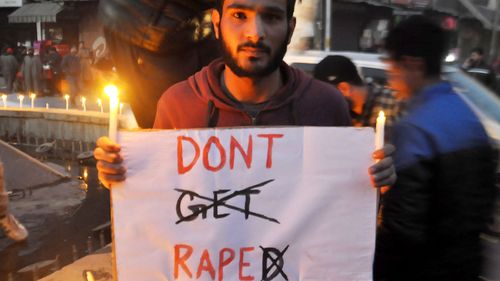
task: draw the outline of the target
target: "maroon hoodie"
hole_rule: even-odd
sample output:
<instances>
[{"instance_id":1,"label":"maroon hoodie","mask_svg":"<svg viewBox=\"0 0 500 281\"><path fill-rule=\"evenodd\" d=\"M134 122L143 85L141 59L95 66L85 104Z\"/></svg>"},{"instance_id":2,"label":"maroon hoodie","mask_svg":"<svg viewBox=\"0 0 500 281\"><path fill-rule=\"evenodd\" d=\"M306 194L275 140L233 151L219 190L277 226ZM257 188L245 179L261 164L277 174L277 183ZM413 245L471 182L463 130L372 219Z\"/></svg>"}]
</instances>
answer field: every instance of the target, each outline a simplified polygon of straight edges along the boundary
<instances>
[{"instance_id":1,"label":"maroon hoodie","mask_svg":"<svg viewBox=\"0 0 500 281\"><path fill-rule=\"evenodd\" d=\"M347 105L344 98L337 89L326 83L316 80L302 72L283 63L281 67L286 83L277 93L272 96L266 107L253 118L243 110L223 92L220 83L221 74L225 66L223 60L217 59L186 80L178 83L169 88L161 97L158 104L154 127L158 129L177 129L219 127L252 126L281 126L288 125L311 126L351 126L351 121Z\"/></svg>"}]
</instances>

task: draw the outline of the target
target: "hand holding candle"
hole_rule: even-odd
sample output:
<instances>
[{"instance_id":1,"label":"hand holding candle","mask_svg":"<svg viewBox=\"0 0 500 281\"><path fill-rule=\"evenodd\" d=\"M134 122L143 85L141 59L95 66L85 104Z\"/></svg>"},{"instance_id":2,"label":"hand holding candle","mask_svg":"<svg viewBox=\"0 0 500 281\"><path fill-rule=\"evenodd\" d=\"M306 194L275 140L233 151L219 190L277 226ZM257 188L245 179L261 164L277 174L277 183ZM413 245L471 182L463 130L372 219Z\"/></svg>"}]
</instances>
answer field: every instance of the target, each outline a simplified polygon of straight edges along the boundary
<instances>
[{"instance_id":1,"label":"hand holding candle","mask_svg":"<svg viewBox=\"0 0 500 281\"><path fill-rule=\"evenodd\" d=\"M386 118L384 112L382 111L380 111L378 117L376 121L375 142L375 149L378 150L383 148L384 144L384 130Z\"/></svg>"},{"instance_id":2,"label":"hand holding candle","mask_svg":"<svg viewBox=\"0 0 500 281\"><path fill-rule=\"evenodd\" d=\"M104 92L108 95L110 99L109 120L109 139L115 142L117 141L118 118L118 109L119 105L118 92L118 88L113 85L109 85L104 88Z\"/></svg>"}]
</instances>

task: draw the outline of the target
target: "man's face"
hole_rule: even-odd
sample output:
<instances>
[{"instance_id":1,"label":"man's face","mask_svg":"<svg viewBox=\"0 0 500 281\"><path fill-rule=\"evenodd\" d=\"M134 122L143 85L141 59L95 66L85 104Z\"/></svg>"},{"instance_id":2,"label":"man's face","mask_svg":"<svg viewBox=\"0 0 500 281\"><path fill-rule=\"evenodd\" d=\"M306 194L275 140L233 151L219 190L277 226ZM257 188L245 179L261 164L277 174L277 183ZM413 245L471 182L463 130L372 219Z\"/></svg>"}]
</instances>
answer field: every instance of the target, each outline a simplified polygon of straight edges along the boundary
<instances>
[{"instance_id":1,"label":"man's face","mask_svg":"<svg viewBox=\"0 0 500 281\"><path fill-rule=\"evenodd\" d=\"M475 62L480 61L482 59L482 55L480 55L480 54L476 52L472 52L470 58Z\"/></svg>"},{"instance_id":2,"label":"man's face","mask_svg":"<svg viewBox=\"0 0 500 281\"><path fill-rule=\"evenodd\" d=\"M396 92L396 97L399 99L405 99L411 96L411 92L409 84L411 75L405 67L402 62L391 59L387 61L389 67L388 70L388 77L389 87Z\"/></svg>"},{"instance_id":3,"label":"man's face","mask_svg":"<svg viewBox=\"0 0 500 281\"><path fill-rule=\"evenodd\" d=\"M288 21L287 16L287 0L225 0L223 6L222 16L215 10L213 14L213 21L217 37L221 43L225 62L232 71L237 75L241 77L260 77L267 76L278 68L284 56L295 25L295 19Z\"/></svg>"}]
</instances>

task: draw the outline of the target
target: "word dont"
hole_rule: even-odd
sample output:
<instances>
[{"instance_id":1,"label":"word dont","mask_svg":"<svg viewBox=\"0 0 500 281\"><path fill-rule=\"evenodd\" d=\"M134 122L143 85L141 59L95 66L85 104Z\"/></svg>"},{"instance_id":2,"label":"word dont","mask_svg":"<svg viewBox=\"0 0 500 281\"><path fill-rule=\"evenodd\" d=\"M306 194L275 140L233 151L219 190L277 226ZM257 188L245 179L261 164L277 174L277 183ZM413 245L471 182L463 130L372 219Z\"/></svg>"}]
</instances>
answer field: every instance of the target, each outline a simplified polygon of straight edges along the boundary
<instances>
[{"instance_id":1,"label":"word dont","mask_svg":"<svg viewBox=\"0 0 500 281\"><path fill-rule=\"evenodd\" d=\"M211 136L203 146L200 146L193 138L185 136L177 136L177 158L178 174L184 174L191 170L197 163L202 154L202 162L205 169L214 172L221 170L226 164L227 158L227 151L229 151L229 165L231 170L234 169L235 158L236 150L238 150L248 169L251 168L253 153L253 140L252 135L249 135L247 147L245 152L242 146L235 137L231 136L229 147L228 149L222 145L220 139L216 136ZM273 147L274 139L283 137L283 134L258 134L257 137L267 139L267 149L266 168L271 168L272 166ZM195 154L192 160L188 163L185 162L184 155L184 145L190 145L194 150ZM216 151L217 157L208 158L211 151ZM211 159L219 159L218 163L210 163Z\"/></svg>"}]
</instances>

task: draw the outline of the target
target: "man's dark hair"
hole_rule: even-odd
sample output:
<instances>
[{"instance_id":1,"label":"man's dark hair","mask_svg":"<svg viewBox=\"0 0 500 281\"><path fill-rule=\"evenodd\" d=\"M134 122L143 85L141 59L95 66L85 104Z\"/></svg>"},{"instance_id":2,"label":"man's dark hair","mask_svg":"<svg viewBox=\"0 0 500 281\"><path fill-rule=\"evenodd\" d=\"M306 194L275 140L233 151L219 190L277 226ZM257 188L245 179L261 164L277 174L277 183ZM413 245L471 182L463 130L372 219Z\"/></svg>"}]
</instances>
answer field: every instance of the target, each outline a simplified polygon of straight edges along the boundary
<instances>
[{"instance_id":1,"label":"man's dark hair","mask_svg":"<svg viewBox=\"0 0 500 281\"><path fill-rule=\"evenodd\" d=\"M484 55L484 50L480 47L474 47L476 48L472 49L471 53L476 53L482 56Z\"/></svg>"},{"instance_id":2,"label":"man's dark hair","mask_svg":"<svg viewBox=\"0 0 500 281\"><path fill-rule=\"evenodd\" d=\"M326 57L315 66L313 76L315 78L325 82L330 83L336 86L342 82L346 82L350 84L360 86L365 85L354 63L348 58L344 56L336 55L332 55Z\"/></svg>"},{"instance_id":3,"label":"man's dark hair","mask_svg":"<svg viewBox=\"0 0 500 281\"><path fill-rule=\"evenodd\" d=\"M440 74L441 70L441 66L447 47L447 40L445 32L441 27L430 20L422 16L413 16L403 21L390 31L385 41L385 49L389 54L391 59L398 61L404 56L418 57L424 60L426 69L426 76L435 76Z\"/></svg>"},{"instance_id":4,"label":"man's dark hair","mask_svg":"<svg viewBox=\"0 0 500 281\"><path fill-rule=\"evenodd\" d=\"M289 20L293 17L295 6L296 0L287 0L287 19ZM220 15L222 15L223 5L224 0L216 0L216 8L219 12ZM299 0L300 3L301 0Z\"/></svg>"}]
</instances>

